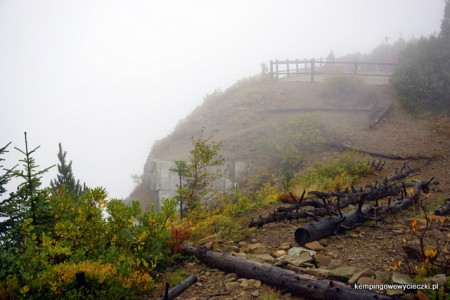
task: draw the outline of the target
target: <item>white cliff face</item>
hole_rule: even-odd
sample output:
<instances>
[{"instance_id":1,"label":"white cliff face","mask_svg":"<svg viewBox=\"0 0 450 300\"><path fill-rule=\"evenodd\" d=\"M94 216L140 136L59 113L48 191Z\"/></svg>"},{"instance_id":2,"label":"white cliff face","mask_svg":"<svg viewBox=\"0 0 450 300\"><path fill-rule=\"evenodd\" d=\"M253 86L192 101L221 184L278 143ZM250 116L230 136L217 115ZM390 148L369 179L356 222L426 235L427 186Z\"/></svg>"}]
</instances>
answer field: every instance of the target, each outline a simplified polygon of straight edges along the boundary
<instances>
[{"instance_id":1,"label":"white cliff face","mask_svg":"<svg viewBox=\"0 0 450 300\"><path fill-rule=\"evenodd\" d=\"M175 162L158 160L149 158L144 166L143 182L145 186L149 189L153 201L157 203L157 209L159 210L161 206L161 199L165 198L167 199L176 196L177 186L179 182L178 174L169 170L176 167Z\"/></svg>"},{"instance_id":2,"label":"white cliff face","mask_svg":"<svg viewBox=\"0 0 450 300\"><path fill-rule=\"evenodd\" d=\"M177 191L179 183L179 178L177 173L169 170L177 167L173 161L166 161L154 159L149 157L144 167L143 182L147 189L149 190L154 202L158 205L157 209L160 209L162 204L161 200L171 198L177 195ZM249 168L249 164L244 162L236 162L234 163L225 163L221 168L222 174L225 174L213 183L213 187L217 188L223 191L229 191L235 189L235 183L241 179L245 172ZM212 167L211 172L212 172L218 169Z\"/></svg>"}]
</instances>

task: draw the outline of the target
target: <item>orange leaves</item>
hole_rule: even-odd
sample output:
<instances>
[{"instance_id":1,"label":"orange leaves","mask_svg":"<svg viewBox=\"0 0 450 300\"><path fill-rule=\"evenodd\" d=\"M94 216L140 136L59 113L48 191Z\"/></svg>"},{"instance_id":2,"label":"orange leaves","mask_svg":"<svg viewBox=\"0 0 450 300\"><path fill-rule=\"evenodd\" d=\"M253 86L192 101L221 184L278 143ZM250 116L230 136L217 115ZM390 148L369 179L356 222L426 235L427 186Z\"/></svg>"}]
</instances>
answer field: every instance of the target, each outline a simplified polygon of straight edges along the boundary
<instances>
[{"instance_id":1,"label":"orange leaves","mask_svg":"<svg viewBox=\"0 0 450 300\"><path fill-rule=\"evenodd\" d=\"M437 254L437 250L435 249L427 248L429 249L425 249L424 253L426 258L429 259L433 259Z\"/></svg>"},{"instance_id":2,"label":"orange leaves","mask_svg":"<svg viewBox=\"0 0 450 300\"><path fill-rule=\"evenodd\" d=\"M434 222L435 221L439 222L440 224L444 224L447 220L447 218L443 216L438 219L437 218L437 217L434 213L432 216L431 214L430 220Z\"/></svg>"},{"instance_id":3,"label":"orange leaves","mask_svg":"<svg viewBox=\"0 0 450 300\"><path fill-rule=\"evenodd\" d=\"M277 200L283 203L293 203L294 201L294 200L290 195L289 193L284 193L277 196ZM300 198L296 195L293 196L297 199L295 199L296 203L298 201L296 200Z\"/></svg>"},{"instance_id":4,"label":"orange leaves","mask_svg":"<svg viewBox=\"0 0 450 300\"><path fill-rule=\"evenodd\" d=\"M122 277L122 284L125 289L132 289L136 288L139 289L141 293L145 293L149 292L151 287L153 283L153 279L149 274L137 271L132 271L128 276Z\"/></svg>"},{"instance_id":5,"label":"orange leaves","mask_svg":"<svg viewBox=\"0 0 450 300\"><path fill-rule=\"evenodd\" d=\"M181 253L183 249L183 242L189 238L191 234L191 229L187 226L173 226L171 229L171 234L170 238L168 242L169 247L173 249L175 251L173 252Z\"/></svg>"},{"instance_id":6,"label":"orange leaves","mask_svg":"<svg viewBox=\"0 0 450 300\"><path fill-rule=\"evenodd\" d=\"M412 220L411 223L411 228L413 231L414 233L417 229L417 220Z\"/></svg>"},{"instance_id":7,"label":"orange leaves","mask_svg":"<svg viewBox=\"0 0 450 300\"><path fill-rule=\"evenodd\" d=\"M402 270L421 277L432 276L439 273L444 273L448 268L449 257L445 247L441 241L446 239L447 232L443 229L446 225L448 217L441 217L434 214L428 215L425 205L425 201L420 201L419 206L422 210L424 216L401 223L404 226L408 227L410 231L406 233L402 240L402 249L406 252L401 255L403 256L406 254L408 258L415 258L413 259L407 259L403 258L403 262L405 266ZM390 269L395 270L395 265Z\"/></svg>"},{"instance_id":8,"label":"orange leaves","mask_svg":"<svg viewBox=\"0 0 450 300\"><path fill-rule=\"evenodd\" d=\"M147 273L140 271L132 271L128 274L120 274L115 266L109 262L105 264L101 262L84 261L77 264L71 264L65 263L53 266L52 268L44 272L40 279L43 285L49 285L48 287L53 295L64 295L75 283L75 274L81 271L85 273L86 278L90 285L99 289L104 289L110 287L119 287L125 290L130 290L131 293L136 293L143 294L149 292L153 285L153 278Z\"/></svg>"}]
</instances>

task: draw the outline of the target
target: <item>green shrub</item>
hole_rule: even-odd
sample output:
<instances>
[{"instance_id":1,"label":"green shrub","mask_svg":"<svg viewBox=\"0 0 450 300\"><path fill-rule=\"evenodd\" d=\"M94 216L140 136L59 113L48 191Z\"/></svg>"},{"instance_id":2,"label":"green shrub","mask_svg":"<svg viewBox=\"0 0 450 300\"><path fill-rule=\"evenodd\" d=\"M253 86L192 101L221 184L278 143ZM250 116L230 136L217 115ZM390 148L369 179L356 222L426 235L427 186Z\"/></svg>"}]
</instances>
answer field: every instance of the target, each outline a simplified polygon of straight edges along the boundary
<instances>
[{"instance_id":1,"label":"green shrub","mask_svg":"<svg viewBox=\"0 0 450 300\"><path fill-rule=\"evenodd\" d=\"M338 100L341 104L344 100L344 102L357 100L358 101L365 97L363 97L365 89L364 90L362 79L359 77L351 75L346 75L338 72L326 75L321 93L321 95L325 98L333 100Z\"/></svg>"},{"instance_id":2,"label":"green shrub","mask_svg":"<svg viewBox=\"0 0 450 300\"><path fill-rule=\"evenodd\" d=\"M173 287L177 285L190 276L190 272L180 267L173 270L169 270L168 273L167 271L164 277L164 282L168 283L171 287Z\"/></svg>"},{"instance_id":3,"label":"green shrub","mask_svg":"<svg viewBox=\"0 0 450 300\"><path fill-rule=\"evenodd\" d=\"M400 57L398 65L392 79L392 83L404 107L412 112L427 111L439 113L442 112L450 113L450 41L434 36L427 38L421 38L415 43L410 44L404 51Z\"/></svg>"},{"instance_id":4,"label":"green shrub","mask_svg":"<svg viewBox=\"0 0 450 300\"><path fill-rule=\"evenodd\" d=\"M147 294L154 285L151 274L174 263L168 243L170 231L175 219L175 202L167 201L160 212L151 211L142 212L137 201L129 207L119 200L111 200L107 203L105 199L106 194L103 189L86 189L82 195L78 196L68 193L66 189L60 188L50 196L49 201L54 223L52 230L39 236L35 234L32 219L25 219L22 230L23 240L15 256L18 269L17 273L18 283L15 287L8 278L0 283L0 299L14 290L15 295L21 295L26 298L41 298L45 299L56 298L76 299L80 297L92 297L96 299L119 298L124 296ZM85 272L88 283L87 287L81 290L76 288L75 274L80 271ZM104 220L101 212L105 206L109 214L108 221Z\"/></svg>"},{"instance_id":5,"label":"green shrub","mask_svg":"<svg viewBox=\"0 0 450 300\"><path fill-rule=\"evenodd\" d=\"M41 285L39 290L31 290L33 298L37 296L52 298L71 298L75 299L83 294L95 296L96 299L117 299L125 296L136 295L142 295L148 293L153 286L153 278L147 273L138 269L122 275L117 268L112 264L99 262L84 261L76 264L65 263L56 265L41 274L39 281ZM82 289L77 289L76 274L79 272L84 272L87 285Z\"/></svg>"},{"instance_id":6,"label":"green shrub","mask_svg":"<svg viewBox=\"0 0 450 300\"><path fill-rule=\"evenodd\" d=\"M275 136L273 140L266 142L264 147L268 157L272 157L273 164L280 166L282 170L287 170L298 169L306 156L310 153L318 150L325 141L325 128L318 115L312 114L290 118L286 123L276 129Z\"/></svg>"},{"instance_id":7,"label":"green shrub","mask_svg":"<svg viewBox=\"0 0 450 300\"><path fill-rule=\"evenodd\" d=\"M0 281L0 299L17 299L18 292L19 288L19 282L18 277L14 275L7 278L6 278L2 281Z\"/></svg>"},{"instance_id":8,"label":"green shrub","mask_svg":"<svg viewBox=\"0 0 450 300\"><path fill-rule=\"evenodd\" d=\"M26 142L26 150L21 152L27 157L22 160L25 171L9 171L11 176L24 179L15 193L5 200L0 202L0 215L7 218L1 221L0 256L0 299L52 299L56 298L71 299L94 299L119 298L147 294L153 286L153 276L158 271L174 264L176 258L168 242L177 218L175 207L177 201L165 201L161 212L151 211L142 212L137 200L128 205L118 199L106 200L107 194L103 188L85 188L81 194L71 191L63 184L52 189L40 189L40 178L47 169L36 171L37 166L32 156L36 149L29 151ZM75 273L83 271L86 275L87 285L81 289L77 287ZM5 175L1 175L0 188L5 182ZM0 148L1 155L5 148ZM105 209L109 216L105 217Z\"/></svg>"},{"instance_id":9,"label":"green shrub","mask_svg":"<svg viewBox=\"0 0 450 300\"><path fill-rule=\"evenodd\" d=\"M301 173L301 175L293 179L293 192L300 193L304 190L330 190L328 191L343 190L353 184L360 178L367 174L369 170L369 166L366 160L361 156L353 152L346 152L337 159L331 160L317 161L312 167Z\"/></svg>"}]
</instances>

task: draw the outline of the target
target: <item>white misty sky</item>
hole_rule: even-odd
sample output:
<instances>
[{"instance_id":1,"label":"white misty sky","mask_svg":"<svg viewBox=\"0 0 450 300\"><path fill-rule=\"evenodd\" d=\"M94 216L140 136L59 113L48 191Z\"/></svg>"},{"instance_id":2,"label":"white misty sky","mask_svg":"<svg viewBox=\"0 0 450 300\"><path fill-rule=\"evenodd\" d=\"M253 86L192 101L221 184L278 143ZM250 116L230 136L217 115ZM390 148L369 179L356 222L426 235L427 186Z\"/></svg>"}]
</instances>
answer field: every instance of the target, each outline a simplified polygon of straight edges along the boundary
<instances>
[{"instance_id":1,"label":"white misty sky","mask_svg":"<svg viewBox=\"0 0 450 300\"><path fill-rule=\"evenodd\" d=\"M245 0L164 1L138 0L73 1L65 0L0 0L0 147L12 142L5 166L12 167L20 157L14 147L24 148L23 132L27 130L31 146L42 146L34 156L41 167L57 164L58 141L62 143L73 166L75 176L91 186L104 186L111 197L126 198L134 186L130 174L140 174L153 142L164 137L171 132L179 120L187 116L197 105L201 104L205 95L217 89L225 89L243 77L255 75L260 71L260 65L273 59L325 57L332 49L336 56L357 52L368 53L388 36L392 42L402 36L407 39L438 33L445 3L441 0ZM56 176L56 168L42 179L45 186Z\"/></svg>"}]
</instances>

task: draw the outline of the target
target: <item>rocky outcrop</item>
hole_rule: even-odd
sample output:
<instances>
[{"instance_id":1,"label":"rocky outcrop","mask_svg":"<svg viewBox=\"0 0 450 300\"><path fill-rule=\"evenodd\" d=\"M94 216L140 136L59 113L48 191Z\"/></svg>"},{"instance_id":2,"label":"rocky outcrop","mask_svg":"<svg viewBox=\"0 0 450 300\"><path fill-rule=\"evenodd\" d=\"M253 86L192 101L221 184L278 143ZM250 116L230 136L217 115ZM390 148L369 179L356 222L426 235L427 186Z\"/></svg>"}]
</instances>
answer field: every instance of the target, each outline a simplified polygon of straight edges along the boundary
<instances>
[{"instance_id":1,"label":"rocky outcrop","mask_svg":"<svg viewBox=\"0 0 450 300\"><path fill-rule=\"evenodd\" d=\"M150 201L156 209L160 209L164 199L168 199L176 196L179 183L179 178L177 173L170 170L176 167L174 161L168 161L160 160L149 157L144 167L143 182L144 187L147 189L150 197ZM229 162L221 166L220 170L223 175L213 183L213 187L223 191L232 190L236 188L239 181L249 169L250 164L245 162ZM218 168L211 168L211 172L216 171Z\"/></svg>"}]
</instances>

